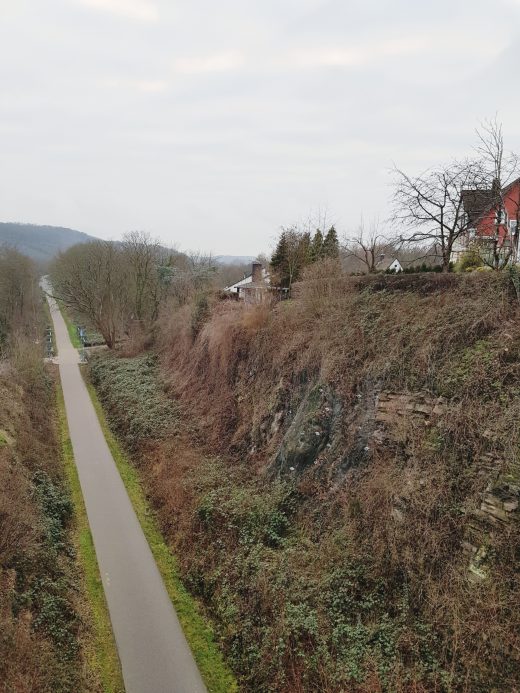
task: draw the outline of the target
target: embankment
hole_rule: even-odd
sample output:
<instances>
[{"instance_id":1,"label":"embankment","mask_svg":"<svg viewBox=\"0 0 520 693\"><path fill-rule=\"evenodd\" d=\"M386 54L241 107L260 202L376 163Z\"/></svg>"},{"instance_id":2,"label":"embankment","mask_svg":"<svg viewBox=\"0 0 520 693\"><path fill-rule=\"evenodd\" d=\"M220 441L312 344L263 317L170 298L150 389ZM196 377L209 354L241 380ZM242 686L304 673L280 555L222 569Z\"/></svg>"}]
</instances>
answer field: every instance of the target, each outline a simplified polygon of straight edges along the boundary
<instances>
[{"instance_id":1,"label":"embankment","mask_svg":"<svg viewBox=\"0 0 520 693\"><path fill-rule=\"evenodd\" d=\"M206 606L243 691L511 691L519 684L520 652L519 580L520 304L509 277L492 275L347 278L326 262L313 268L299 288L295 299L272 308L243 306L214 298L202 316L196 304L163 314L154 351L131 358L97 358L91 362L91 376L113 424L131 452L179 562L185 584Z\"/></svg>"},{"instance_id":2,"label":"embankment","mask_svg":"<svg viewBox=\"0 0 520 693\"><path fill-rule=\"evenodd\" d=\"M90 625L90 606L83 588L83 576L75 555L74 507L67 478L64 473L59 423L56 406L56 382L52 372L43 368L39 351L19 341L15 358L0 362L0 690L61 693L103 690L99 669L91 656L93 637Z\"/></svg>"}]
</instances>

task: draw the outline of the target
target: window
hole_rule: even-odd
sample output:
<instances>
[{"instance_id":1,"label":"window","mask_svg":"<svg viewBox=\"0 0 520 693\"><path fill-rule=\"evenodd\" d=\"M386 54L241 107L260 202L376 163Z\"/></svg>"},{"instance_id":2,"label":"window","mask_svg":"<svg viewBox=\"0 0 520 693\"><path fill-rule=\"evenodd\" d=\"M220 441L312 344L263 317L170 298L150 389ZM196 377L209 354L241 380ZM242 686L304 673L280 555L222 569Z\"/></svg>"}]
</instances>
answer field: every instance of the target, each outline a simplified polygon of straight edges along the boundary
<instances>
[{"instance_id":1,"label":"window","mask_svg":"<svg viewBox=\"0 0 520 693\"><path fill-rule=\"evenodd\" d=\"M505 209L500 209L502 210L497 211L495 215L495 223L499 225L503 224L507 224L507 213Z\"/></svg>"},{"instance_id":2,"label":"window","mask_svg":"<svg viewBox=\"0 0 520 693\"><path fill-rule=\"evenodd\" d=\"M509 229L511 233L513 233L517 231L518 225L518 220L510 220L509 223Z\"/></svg>"}]
</instances>

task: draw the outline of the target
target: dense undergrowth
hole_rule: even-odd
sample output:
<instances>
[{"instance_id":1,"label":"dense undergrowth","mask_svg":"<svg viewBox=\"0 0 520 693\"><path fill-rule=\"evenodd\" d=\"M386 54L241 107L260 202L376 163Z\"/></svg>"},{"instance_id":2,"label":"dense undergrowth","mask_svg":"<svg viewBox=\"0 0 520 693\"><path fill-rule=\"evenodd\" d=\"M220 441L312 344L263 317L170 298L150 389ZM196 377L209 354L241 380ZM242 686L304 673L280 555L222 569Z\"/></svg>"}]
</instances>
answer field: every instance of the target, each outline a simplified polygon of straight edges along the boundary
<instances>
[{"instance_id":1,"label":"dense undergrowth","mask_svg":"<svg viewBox=\"0 0 520 693\"><path fill-rule=\"evenodd\" d=\"M102 688L96 663L91 656L90 608L83 587L83 575L76 557L75 507L64 468L62 433L67 424L57 414L57 373L54 367L44 365L45 328L51 320L38 285L36 268L30 260L12 249L0 248L0 691L8 693L60 693L99 692Z\"/></svg>"},{"instance_id":2,"label":"dense undergrowth","mask_svg":"<svg viewBox=\"0 0 520 693\"><path fill-rule=\"evenodd\" d=\"M85 610L70 532L73 507L61 464L61 453L56 424L55 403L55 384L50 374L44 370L39 352L34 353L30 363L27 351L22 362L19 352L10 362L1 362L0 392L0 691L59 693L100 690L95 671L87 671L83 664L82 639L86 637Z\"/></svg>"},{"instance_id":3,"label":"dense undergrowth","mask_svg":"<svg viewBox=\"0 0 520 693\"><path fill-rule=\"evenodd\" d=\"M213 300L193 331L194 306L186 305L163 316L154 355L93 360L90 370L113 422L142 470L164 530L175 549L186 585L203 600L217 627L224 648L244 691L462 691L466 692L511 691L520 684L520 618L518 614L520 545L517 496L519 492L520 305L507 277L491 275L342 278L330 262L315 266L298 288L295 299L271 308ZM494 519L479 510L485 493L505 493L509 494L507 517ZM479 580L469 569L476 558L463 549L472 542L479 544ZM385 400L394 409L382 411ZM172 403L166 403L165 385Z\"/></svg>"}]
</instances>

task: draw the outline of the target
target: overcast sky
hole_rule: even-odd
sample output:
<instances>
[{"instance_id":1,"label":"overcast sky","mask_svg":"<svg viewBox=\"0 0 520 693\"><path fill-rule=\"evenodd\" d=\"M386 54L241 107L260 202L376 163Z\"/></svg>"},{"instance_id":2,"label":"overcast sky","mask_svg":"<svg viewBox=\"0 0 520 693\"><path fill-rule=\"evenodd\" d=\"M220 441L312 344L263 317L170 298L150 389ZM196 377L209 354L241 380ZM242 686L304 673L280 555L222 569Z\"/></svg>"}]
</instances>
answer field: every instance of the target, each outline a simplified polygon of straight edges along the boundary
<instances>
[{"instance_id":1,"label":"overcast sky","mask_svg":"<svg viewBox=\"0 0 520 693\"><path fill-rule=\"evenodd\" d=\"M105 238L117 238L130 229L145 230L182 249L199 249L228 254L252 254L269 249L281 225L289 225L325 210L342 234L354 230L361 216L386 218L391 190L388 170L393 161L412 173L471 151L478 122L499 112L509 148L520 150L520 92L518 88L518 48L520 36L520 0L438 0L434 3L405 0L0 0L0 220L69 226Z\"/></svg>"}]
</instances>

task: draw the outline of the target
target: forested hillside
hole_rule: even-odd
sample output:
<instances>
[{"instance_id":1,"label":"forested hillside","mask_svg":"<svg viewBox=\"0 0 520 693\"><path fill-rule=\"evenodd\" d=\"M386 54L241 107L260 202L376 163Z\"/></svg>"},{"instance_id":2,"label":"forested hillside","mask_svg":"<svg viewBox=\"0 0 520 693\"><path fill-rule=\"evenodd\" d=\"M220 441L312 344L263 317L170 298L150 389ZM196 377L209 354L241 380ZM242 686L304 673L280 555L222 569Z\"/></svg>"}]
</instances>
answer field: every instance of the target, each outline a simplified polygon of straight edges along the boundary
<instances>
[{"instance_id":1,"label":"forested hillside","mask_svg":"<svg viewBox=\"0 0 520 693\"><path fill-rule=\"evenodd\" d=\"M93 240L92 236L72 229L59 227L0 222L0 246L5 245L15 249L39 263L47 263L59 252L63 251L76 244Z\"/></svg>"}]
</instances>

